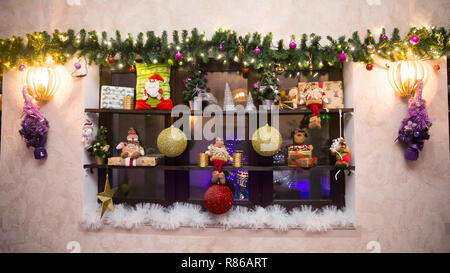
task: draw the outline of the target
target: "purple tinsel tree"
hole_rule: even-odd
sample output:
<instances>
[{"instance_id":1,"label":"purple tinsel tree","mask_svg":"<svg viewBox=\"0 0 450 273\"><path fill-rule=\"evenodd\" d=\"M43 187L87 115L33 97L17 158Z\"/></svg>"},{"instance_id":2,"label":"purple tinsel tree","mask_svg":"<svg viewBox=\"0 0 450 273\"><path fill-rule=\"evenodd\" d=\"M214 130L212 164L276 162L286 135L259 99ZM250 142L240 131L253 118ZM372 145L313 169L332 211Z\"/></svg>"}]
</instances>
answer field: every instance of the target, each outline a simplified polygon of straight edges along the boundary
<instances>
[{"instance_id":1,"label":"purple tinsel tree","mask_svg":"<svg viewBox=\"0 0 450 273\"><path fill-rule=\"evenodd\" d=\"M19 132L28 147L32 146L35 148L34 155L36 159L43 159L47 157L47 152L44 147L47 139L47 134L49 127L48 121L46 119L39 110L39 106L33 103L34 97L30 96L27 91L27 87L25 85L22 91L25 102L23 112L21 117L25 117L24 118L21 124L22 128Z\"/></svg>"},{"instance_id":2,"label":"purple tinsel tree","mask_svg":"<svg viewBox=\"0 0 450 273\"><path fill-rule=\"evenodd\" d=\"M417 85L418 85L417 90L416 96L409 99L408 106L408 113L407 117L403 120L401 126L397 140L407 145L405 152L405 158L408 160L417 160L419 155L419 151L423 149L425 139L426 141L430 136L428 132L429 128L433 125L431 121L427 114L426 107L426 102L422 98L422 94L423 84L422 80L418 80Z\"/></svg>"}]
</instances>

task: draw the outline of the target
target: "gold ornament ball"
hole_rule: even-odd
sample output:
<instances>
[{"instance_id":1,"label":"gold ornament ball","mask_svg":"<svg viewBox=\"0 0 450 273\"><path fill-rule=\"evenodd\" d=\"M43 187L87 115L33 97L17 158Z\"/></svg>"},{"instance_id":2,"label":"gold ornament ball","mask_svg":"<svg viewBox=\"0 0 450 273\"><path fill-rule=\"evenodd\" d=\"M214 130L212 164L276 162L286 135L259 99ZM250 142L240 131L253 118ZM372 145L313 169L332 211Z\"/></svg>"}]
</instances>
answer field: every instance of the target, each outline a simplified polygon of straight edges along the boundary
<instances>
[{"instance_id":1,"label":"gold ornament ball","mask_svg":"<svg viewBox=\"0 0 450 273\"><path fill-rule=\"evenodd\" d=\"M275 68L275 72L279 75L283 74L285 70L281 65L277 65Z\"/></svg>"},{"instance_id":2,"label":"gold ornament ball","mask_svg":"<svg viewBox=\"0 0 450 273\"><path fill-rule=\"evenodd\" d=\"M370 43L367 47L368 54L369 52L370 54L375 53L375 46L371 44Z\"/></svg>"},{"instance_id":3,"label":"gold ornament ball","mask_svg":"<svg viewBox=\"0 0 450 273\"><path fill-rule=\"evenodd\" d=\"M168 157L177 157L183 153L187 146L187 140L186 136L183 131L172 126L171 127L164 129L159 135L157 139L157 146L159 150L163 154Z\"/></svg>"},{"instance_id":4,"label":"gold ornament ball","mask_svg":"<svg viewBox=\"0 0 450 273\"><path fill-rule=\"evenodd\" d=\"M252 137L252 145L254 149L259 155L264 156L272 156L278 152L282 144L282 137L280 133L277 129L266 124L266 125L257 129L254 133Z\"/></svg>"}]
</instances>

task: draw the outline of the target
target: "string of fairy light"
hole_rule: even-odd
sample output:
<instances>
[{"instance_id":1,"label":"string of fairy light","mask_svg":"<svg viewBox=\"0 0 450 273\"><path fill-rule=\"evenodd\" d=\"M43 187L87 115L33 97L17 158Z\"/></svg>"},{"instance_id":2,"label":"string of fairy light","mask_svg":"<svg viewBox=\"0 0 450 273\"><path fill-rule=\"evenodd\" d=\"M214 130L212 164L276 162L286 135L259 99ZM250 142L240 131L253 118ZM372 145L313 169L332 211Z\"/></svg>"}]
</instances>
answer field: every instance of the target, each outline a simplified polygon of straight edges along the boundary
<instances>
[{"instance_id":1,"label":"string of fairy light","mask_svg":"<svg viewBox=\"0 0 450 273\"><path fill-rule=\"evenodd\" d=\"M335 39L327 35L327 44L323 45L321 36L314 34L302 34L297 40L295 35L291 36L286 45L282 39L275 42L271 33L264 35L257 32L240 36L233 30L218 29L208 40L204 32L200 32L195 28L191 30L173 31L170 42L167 31L163 31L159 37L154 31L141 32L135 37L128 33L124 39L118 30L113 38L105 32L87 31L82 29L77 33L71 29L64 32L56 30L51 34L45 31L26 34L24 38L15 35L8 39L0 39L0 70L16 69L21 70L27 66L51 64L63 64L73 57L85 57L89 64L126 66L133 70L133 66L136 61L152 64L165 63L175 66L206 63L213 59L227 65L238 63L248 68L259 69L277 69L290 75L304 71L319 70L326 66L334 66L351 61L365 64L368 70L372 68L376 56L391 61L404 60L412 56L418 59L436 59L448 53L450 47L449 30L443 27L412 27L404 37L400 36L398 28L394 28L390 37L383 28L376 38L369 29L363 39L356 31L348 38L341 36Z\"/></svg>"}]
</instances>

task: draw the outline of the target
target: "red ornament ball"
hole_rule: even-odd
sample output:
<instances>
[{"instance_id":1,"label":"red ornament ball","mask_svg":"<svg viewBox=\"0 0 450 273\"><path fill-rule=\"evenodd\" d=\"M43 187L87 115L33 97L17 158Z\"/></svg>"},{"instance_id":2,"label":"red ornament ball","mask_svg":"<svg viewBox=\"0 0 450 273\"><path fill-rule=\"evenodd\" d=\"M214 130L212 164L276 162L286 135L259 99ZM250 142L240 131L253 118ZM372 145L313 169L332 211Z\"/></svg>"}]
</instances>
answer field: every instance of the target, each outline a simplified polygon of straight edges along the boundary
<instances>
[{"instance_id":1,"label":"red ornament ball","mask_svg":"<svg viewBox=\"0 0 450 273\"><path fill-rule=\"evenodd\" d=\"M369 71L371 71L373 68L373 64L370 64L370 63L366 65L366 69Z\"/></svg>"},{"instance_id":2,"label":"red ornament ball","mask_svg":"<svg viewBox=\"0 0 450 273\"><path fill-rule=\"evenodd\" d=\"M440 66L438 65L434 65L433 67L434 71L439 71L440 70Z\"/></svg>"},{"instance_id":3,"label":"red ornament ball","mask_svg":"<svg viewBox=\"0 0 450 273\"><path fill-rule=\"evenodd\" d=\"M242 68L242 70L243 74L247 74L249 70L249 68L246 67Z\"/></svg>"},{"instance_id":4,"label":"red ornament ball","mask_svg":"<svg viewBox=\"0 0 450 273\"><path fill-rule=\"evenodd\" d=\"M108 57L107 58L107 62L110 64L114 63L114 57L110 56Z\"/></svg>"},{"instance_id":5,"label":"red ornament ball","mask_svg":"<svg viewBox=\"0 0 450 273\"><path fill-rule=\"evenodd\" d=\"M135 67L133 66L132 65L129 69L130 72L135 72Z\"/></svg>"},{"instance_id":6,"label":"red ornament ball","mask_svg":"<svg viewBox=\"0 0 450 273\"><path fill-rule=\"evenodd\" d=\"M231 208L233 204L234 198L233 194L229 187L219 184L214 184L207 189L204 194L204 204L207 210L215 214L222 214L226 212Z\"/></svg>"}]
</instances>

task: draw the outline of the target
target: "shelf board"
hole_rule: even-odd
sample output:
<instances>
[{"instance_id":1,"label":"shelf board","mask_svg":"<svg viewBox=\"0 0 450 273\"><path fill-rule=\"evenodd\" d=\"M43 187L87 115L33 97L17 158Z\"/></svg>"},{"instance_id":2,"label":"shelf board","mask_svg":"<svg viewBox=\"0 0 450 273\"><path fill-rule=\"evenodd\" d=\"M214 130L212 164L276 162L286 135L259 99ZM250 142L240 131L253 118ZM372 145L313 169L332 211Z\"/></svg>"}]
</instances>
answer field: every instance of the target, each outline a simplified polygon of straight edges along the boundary
<instances>
[{"instance_id":1,"label":"shelf board","mask_svg":"<svg viewBox=\"0 0 450 273\"><path fill-rule=\"evenodd\" d=\"M84 112L93 113L99 113L118 114L149 115L147 114L154 115L171 115L171 110L136 110L114 109L104 109L86 108ZM312 114L312 111L309 109L298 109L294 110L285 110L277 111L281 115L297 115ZM335 114L339 113L339 110L342 110L342 113L347 113L355 111L353 108L344 108L342 109L328 109L328 112L324 109L321 109L320 112L322 114L329 113L327 114ZM254 114L260 113L258 111L248 112L243 113L234 111L223 111L224 115L233 113L240 114L245 114L247 115L251 113ZM202 111L196 111L192 110L190 115L198 116L202 116ZM266 111L270 113L272 111Z\"/></svg>"},{"instance_id":2,"label":"shelf board","mask_svg":"<svg viewBox=\"0 0 450 273\"><path fill-rule=\"evenodd\" d=\"M85 164L84 168L98 169L111 168L127 168L131 169L140 168L150 168L168 170L213 170L214 166L200 167L197 165L168 165L146 166L138 166L134 167L124 166L109 166L105 164L101 165L95 164ZM286 165L261 166L247 165L240 167L234 167L230 165L221 167L224 170L238 170L259 171L288 170L292 170L299 169L299 167L290 167ZM336 169L334 165L318 165L310 169ZM355 170L355 166L351 166L347 169Z\"/></svg>"}]
</instances>

